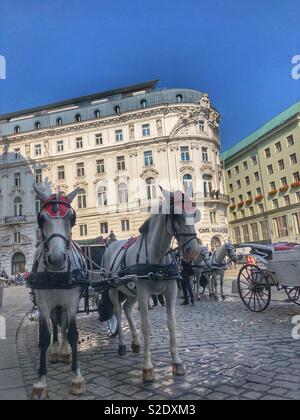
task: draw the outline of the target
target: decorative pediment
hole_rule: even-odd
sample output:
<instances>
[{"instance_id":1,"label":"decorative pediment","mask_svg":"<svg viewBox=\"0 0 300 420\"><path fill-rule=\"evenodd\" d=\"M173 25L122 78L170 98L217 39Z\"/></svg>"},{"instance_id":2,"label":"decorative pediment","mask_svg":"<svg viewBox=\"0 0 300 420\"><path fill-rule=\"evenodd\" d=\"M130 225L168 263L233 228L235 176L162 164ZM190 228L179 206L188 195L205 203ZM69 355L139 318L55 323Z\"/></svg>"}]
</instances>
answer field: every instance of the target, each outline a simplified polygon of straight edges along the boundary
<instances>
[{"instance_id":1,"label":"decorative pediment","mask_svg":"<svg viewBox=\"0 0 300 420\"><path fill-rule=\"evenodd\" d=\"M157 178L159 175L159 171L153 168L148 168L146 169L145 169L141 172L140 177L145 180L148 178L152 177Z\"/></svg>"},{"instance_id":2,"label":"decorative pediment","mask_svg":"<svg viewBox=\"0 0 300 420\"><path fill-rule=\"evenodd\" d=\"M195 171L194 167L188 164L188 165L183 164L179 171L182 173L185 172L189 172L191 173Z\"/></svg>"},{"instance_id":3,"label":"decorative pediment","mask_svg":"<svg viewBox=\"0 0 300 420\"><path fill-rule=\"evenodd\" d=\"M79 181L75 183L73 187L76 188L78 187L83 188L87 188L88 186L88 182L81 180L83 181Z\"/></svg>"},{"instance_id":4,"label":"decorative pediment","mask_svg":"<svg viewBox=\"0 0 300 420\"><path fill-rule=\"evenodd\" d=\"M129 182L130 178L126 175L122 176L117 176L114 180L115 183L118 184L124 182L126 183Z\"/></svg>"},{"instance_id":5,"label":"decorative pediment","mask_svg":"<svg viewBox=\"0 0 300 420\"><path fill-rule=\"evenodd\" d=\"M63 183L59 183L58 181L58 185L54 186L54 190L57 192L60 191L64 191L66 193L68 192L69 186Z\"/></svg>"}]
</instances>

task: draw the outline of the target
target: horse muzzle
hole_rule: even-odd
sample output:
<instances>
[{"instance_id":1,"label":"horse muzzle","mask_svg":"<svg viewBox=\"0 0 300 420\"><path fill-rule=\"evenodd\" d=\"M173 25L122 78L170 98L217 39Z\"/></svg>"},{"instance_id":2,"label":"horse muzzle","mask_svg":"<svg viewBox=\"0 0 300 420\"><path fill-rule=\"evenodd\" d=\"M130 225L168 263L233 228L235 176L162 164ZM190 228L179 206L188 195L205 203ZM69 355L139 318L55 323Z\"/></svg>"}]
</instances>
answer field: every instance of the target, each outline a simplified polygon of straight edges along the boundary
<instances>
[{"instance_id":1,"label":"horse muzzle","mask_svg":"<svg viewBox=\"0 0 300 420\"><path fill-rule=\"evenodd\" d=\"M50 254L49 254L46 259L46 261L48 268L52 271L64 271L66 263L66 254L64 254L61 256L57 257L57 256L55 257Z\"/></svg>"},{"instance_id":2,"label":"horse muzzle","mask_svg":"<svg viewBox=\"0 0 300 420\"><path fill-rule=\"evenodd\" d=\"M200 253L200 249L196 250L198 249L192 248L188 248L184 253L183 258L184 260L189 261L196 261L198 258Z\"/></svg>"}]
</instances>

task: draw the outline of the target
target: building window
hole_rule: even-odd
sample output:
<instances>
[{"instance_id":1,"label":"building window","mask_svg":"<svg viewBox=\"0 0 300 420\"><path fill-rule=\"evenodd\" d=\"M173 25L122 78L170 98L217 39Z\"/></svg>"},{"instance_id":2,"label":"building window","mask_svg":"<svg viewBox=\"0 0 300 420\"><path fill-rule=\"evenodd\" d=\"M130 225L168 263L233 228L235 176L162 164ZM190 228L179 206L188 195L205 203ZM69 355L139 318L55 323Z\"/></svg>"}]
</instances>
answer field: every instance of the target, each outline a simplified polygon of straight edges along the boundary
<instances>
[{"instance_id":1,"label":"building window","mask_svg":"<svg viewBox=\"0 0 300 420\"><path fill-rule=\"evenodd\" d=\"M41 201L36 195L35 204L35 208L36 214L37 216L40 212L42 207L41 205Z\"/></svg>"},{"instance_id":2,"label":"building window","mask_svg":"<svg viewBox=\"0 0 300 420\"><path fill-rule=\"evenodd\" d=\"M125 157L124 156L120 156L118 157L117 158L117 169L118 171L122 171L126 170L125 159Z\"/></svg>"},{"instance_id":3,"label":"building window","mask_svg":"<svg viewBox=\"0 0 300 420\"><path fill-rule=\"evenodd\" d=\"M248 176L246 177L245 178L245 184L246 186L250 185L250 177Z\"/></svg>"},{"instance_id":4,"label":"building window","mask_svg":"<svg viewBox=\"0 0 300 420\"><path fill-rule=\"evenodd\" d=\"M266 159L267 159L271 157L271 152L270 148L266 148L268 149L265 149L265 155Z\"/></svg>"},{"instance_id":5,"label":"building window","mask_svg":"<svg viewBox=\"0 0 300 420\"><path fill-rule=\"evenodd\" d=\"M232 177L232 175L231 170L228 170L227 173L228 178L231 179Z\"/></svg>"},{"instance_id":6,"label":"building window","mask_svg":"<svg viewBox=\"0 0 300 420\"><path fill-rule=\"evenodd\" d=\"M241 232L239 227L235 227L234 230L235 242L236 244L240 244L242 242L241 239Z\"/></svg>"},{"instance_id":7,"label":"building window","mask_svg":"<svg viewBox=\"0 0 300 420\"><path fill-rule=\"evenodd\" d=\"M87 207L86 192L84 189L80 189L78 193L78 209L83 209Z\"/></svg>"},{"instance_id":8,"label":"building window","mask_svg":"<svg viewBox=\"0 0 300 420\"><path fill-rule=\"evenodd\" d=\"M103 234L108 234L109 229L108 228L108 223L106 222L102 223L100 225L100 232L103 236Z\"/></svg>"},{"instance_id":9,"label":"building window","mask_svg":"<svg viewBox=\"0 0 300 420\"><path fill-rule=\"evenodd\" d=\"M212 185L211 176L209 175L203 175L203 187L204 197L206 198L211 197L212 191Z\"/></svg>"},{"instance_id":10,"label":"building window","mask_svg":"<svg viewBox=\"0 0 300 420\"><path fill-rule=\"evenodd\" d=\"M273 165L268 165L267 167L267 171L268 175L273 175L274 171L273 169Z\"/></svg>"},{"instance_id":11,"label":"building window","mask_svg":"<svg viewBox=\"0 0 300 420\"><path fill-rule=\"evenodd\" d=\"M34 148L35 150L35 156L40 156L42 153L41 144L37 144L37 146L36 144Z\"/></svg>"},{"instance_id":12,"label":"building window","mask_svg":"<svg viewBox=\"0 0 300 420\"><path fill-rule=\"evenodd\" d=\"M229 184L229 192L232 193L233 191L233 184Z\"/></svg>"},{"instance_id":13,"label":"building window","mask_svg":"<svg viewBox=\"0 0 300 420\"><path fill-rule=\"evenodd\" d=\"M299 182L300 180L300 176L299 172L295 172L297 173L293 173L293 181L295 182Z\"/></svg>"},{"instance_id":14,"label":"building window","mask_svg":"<svg viewBox=\"0 0 300 420\"><path fill-rule=\"evenodd\" d=\"M21 173L15 173L14 176L14 186L16 187L20 187L21 185Z\"/></svg>"},{"instance_id":15,"label":"building window","mask_svg":"<svg viewBox=\"0 0 300 420\"><path fill-rule=\"evenodd\" d=\"M217 223L216 218L216 213L215 211L211 211L210 214L210 220L211 224L215 224Z\"/></svg>"},{"instance_id":16,"label":"building window","mask_svg":"<svg viewBox=\"0 0 300 420\"><path fill-rule=\"evenodd\" d=\"M259 204L259 211L262 215L264 212L264 205L263 204Z\"/></svg>"},{"instance_id":17,"label":"building window","mask_svg":"<svg viewBox=\"0 0 300 420\"><path fill-rule=\"evenodd\" d=\"M250 191L247 192L247 197L249 200L252 199L252 192Z\"/></svg>"},{"instance_id":18,"label":"building window","mask_svg":"<svg viewBox=\"0 0 300 420\"><path fill-rule=\"evenodd\" d=\"M276 154L277 153L283 152L282 151L282 147L281 142L277 142L275 145Z\"/></svg>"},{"instance_id":19,"label":"building window","mask_svg":"<svg viewBox=\"0 0 300 420\"><path fill-rule=\"evenodd\" d=\"M261 240L259 239L259 235L258 224L257 223L251 223L251 227L252 237L254 242Z\"/></svg>"},{"instance_id":20,"label":"building window","mask_svg":"<svg viewBox=\"0 0 300 420\"><path fill-rule=\"evenodd\" d=\"M120 106L115 106L114 109L115 114L120 114Z\"/></svg>"},{"instance_id":21,"label":"building window","mask_svg":"<svg viewBox=\"0 0 300 420\"><path fill-rule=\"evenodd\" d=\"M63 122L62 119L63 118L58 117L60 118L57 118L56 122L56 126L61 126Z\"/></svg>"},{"instance_id":22,"label":"building window","mask_svg":"<svg viewBox=\"0 0 300 420\"><path fill-rule=\"evenodd\" d=\"M156 180L153 178L148 178L146 181L146 185L147 199L149 200L158 198L157 197L156 184Z\"/></svg>"},{"instance_id":23,"label":"building window","mask_svg":"<svg viewBox=\"0 0 300 420\"><path fill-rule=\"evenodd\" d=\"M42 184L42 169L37 169L34 174L35 176L35 183L40 184Z\"/></svg>"},{"instance_id":24,"label":"building window","mask_svg":"<svg viewBox=\"0 0 300 420\"><path fill-rule=\"evenodd\" d=\"M19 148L16 148L14 151L15 160L20 160L21 156L21 153Z\"/></svg>"},{"instance_id":25,"label":"building window","mask_svg":"<svg viewBox=\"0 0 300 420\"><path fill-rule=\"evenodd\" d=\"M118 196L119 204L123 204L128 203L128 189L126 184L124 183L120 183L118 187Z\"/></svg>"},{"instance_id":26,"label":"building window","mask_svg":"<svg viewBox=\"0 0 300 420\"><path fill-rule=\"evenodd\" d=\"M104 159L99 159L101 160L97 160L96 163L97 172L98 174L102 174L105 173L105 168Z\"/></svg>"},{"instance_id":27,"label":"building window","mask_svg":"<svg viewBox=\"0 0 300 420\"><path fill-rule=\"evenodd\" d=\"M295 152L294 154L290 155L290 160L292 165L296 165L297 163L297 157Z\"/></svg>"},{"instance_id":28,"label":"building window","mask_svg":"<svg viewBox=\"0 0 300 420\"><path fill-rule=\"evenodd\" d=\"M123 232L128 232L130 229L130 224L129 220L122 220L121 223L121 228Z\"/></svg>"},{"instance_id":29,"label":"building window","mask_svg":"<svg viewBox=\"0 0 300 420\"><path fill-rule=\"evenodd\" d=\"M87 226L85 223L84 225L80 225L79 228L81 238L82 237L87 236L88 231L87 230Z\"/></svg>"},{"instance_id":30,"label":"building window","mask_svg":"<svg viewBox=\"0 0 300 420\"><path fill-rule=\"evenodd\" d=\"M144 98L143 101L142 99L140 103L142 108L146 108L147 106L147 102Z\"/></svg>"},{"instance_id":31,"label":"building window","mask_svg":"<svg viewBox=\"0 0 300 420\"><path fill-rule=\"evenodd\" d=\"M288 185L287 180L287 179L288 178L285 177L281 178L280 182L281 180L281 185L284 187Z\"/></svg>"},{"instance_id":32,"label":"building window","mask_svg":"<svg viewBox=\"0 0 300 420\"><path fill-rule=\"evenodd\" d=\"M239 170L239 166L235 166L234 170L235 168L235 174L238 175L239 175L240 171Z\"/></svg>"},{"instance_id":33,"label":"building window","mask_svg":"<svg viewBox=\"0 0 300 420\"><path fill-rule=\"evenodd\" d=\"M278 199L274 199L273 201L272 199L273 207L274 209L278 209L279 207Z\"/></svg>"},{"instance_id":34,"label":"building window","mask_svg":"<svg viewBox=\"0 0 300 420\"><path fill-rule=\"evenodd\" d=\"M98 110L95 110L94 114L95 118L100 118L101 114L100 115L100 110L96 109Z\"/></svg>"},{"instance_id":35,"label":"building window","mask_svg":"<svg viewBox=\"0 0 300 420\"><path fill-rule=\"evenodd\" d=\"M100 134L96 134L95 139L96 146L103 145L103 138L102 133L98 133Z\"/></svg>"},{"instance_id":36,"label":"building window","mask_svg":"<svg viewBox=\"0 0 300 420\"><path fill-rule=\"evenodd\" d=\"M199 132L204 132L205 130L205 122L203 120L199 120L198 125Z\"/></svg>"},{"instance_id":37,"label":"building window","mask_svg":"<svg viewBox=\"0 0 300 420\"><path fill-rule=\"evenodd\" d=\"M257 183L260 179L259 172L255 172L254 174L254 178Z\"/></svg>"},{"instance_id":38,"label":"building window","mask_svg":"<svg viewBox=\"0 0 300 420\"><path fill-rule=\"evenodd\" d=\"M262 195L262 191L261 187L258 187L256 190L256 192L257 196L261 196Z\"/></svg>"},{"instance_id":39,"label":"building window","mask_svg":"<svg viewBox=\"0 0 300 420\"><path fill-rule=\"evenodd\" d=\"M270 191L276 190L276 183L273 181L269 183L270 187Z\"/></svg>"},{"instance_id":40,"label":"building window","mask_svg":"<svg viewBox=\"0 0 300 420\"><path fill-rule=\"evenodd\" d=\"M150 136L150 125L148 124L143 124L142 127L142 133L143 137L147 137Z\"/></svg>"},{"instance_id":41,"label":"building window","mask_svg":"<svg viewBox=\"0 0 300 420\"><path fill-rule=\"evenodd\" d=\"M81 163L77 163L76 167L77 169L77 177L84 177L85 175L85 167L83 162L79 162Z\"/></svg>"},{"instance_id":42,"label":"building window","mask_svg":"<svg viewBox=\"0 0 300 420\"><path fill-rule=\"evenodd\" d=\"M285 195L287 196L284 196L284 205L286 206L290 206L291 202L290 204L290 199L289 195Z\"/></svg>"},{"instance_id":43,"label":"building window","mask_svg":"<svg viewBox=\"0 0 300 420\"><path fill-rule=\"evenodd\" d=\"M103 186L99 188L98 193L98 205L101 207L107 206L107 192L106 187Z\"/></svg>"},{"instance_id":44,"label":"building window","mask_svg":"<svg viewBox=\"0 0 300 420\"><path fill-rule=\"evenodd\" d=\"M78 149L83 148L83 138L81 137L77 138L76 139L76 148Z\"/></svg>"},{"instance_id":45,"label":"building window","mask_svg":"<svg viewBox=\"0 0 300 420\"><path fill-rule=\"evenodd\" d=\"M249 226L247 225L243 225L242 228L243 232L244 242L250 242Z\"/></svg>"},{"instance_id":46,"label":"building window","mask_svg":"<svg viewBox=\"0 0 300 420\"><path fill-rule=\"evenodd\" d=\"M243 168L245 171L248 170L248 165L247 161L244 161L243 164Z\"/></svg>"},{"instance_id":47,"label":"building window","mask_svg":"<svg viewBox=\"0 0 300 420\"><path fill-rule=\"evenodd\" d=\"M258 162L257 156L254 156L250 159L252 159L252 163L254 167L255 166L259 163Z\"/></svg>"},{"instance_id":48,"label":"building window","mask_svg":"<svg viewBox=\"0 0 300 420\"><path fill-rule=\"evenodd\" d=\"M250 216L254 216L255 212L254 214L254 208L253 207L249 207L249 210Z\"/></svg>"},{"instance_id":49,"label":"building window","mask_svg":"<svg viewBox=\"0 0 300 420\"><path fill-rule=\"evenodd\" d=\"M204 147L202 147L202 159L204 162L208 162L208 148Z\"/></svg>"},{"instance_id":50,"label":"building window","mask_svg":"<svg viewBox=\"0 0 300 420\"><path fill-rule=\"evenodd\" d=\"M291 216L293 216L293 220L295 233L296 235L300 235L300 212L296 213L295 213Z\"/></svg>"},{"instance_id":51,"label":"building window","mask_svg":"<svg viewBox=\"0 0 300 420\"><path fill-rule=\"evenodd\" d=\"M121 129L117 130L115 132L115 138L117 142L122 141L123 141L123 130Z\"/></svg>"},{"instance_id":52,"label":"building window","mask_svg":"<svg viewBox=\"0 0 300 420\"><path fill-rule=\"evenodd\" d=\"M289 233L288 230L287 216L282 216L273 219L273 223L275 234L277 238L287 237Z\"/></svg>"},{"instance_id":53,"label":"building window","mask_svg":"<svg viewBox=\"0 0 300 420\"><path fill-rule=\"evenodd\" d=\"M76 114L75 117L75 122L81 122L82 119L80 114Z\"/></svg>"},{"instance_id":54,"label":"building window","mask_svg":"<svg viewBox=\"0 0 300 420\"><path fill-rule=\"evenodd\" d=\"M21 243L21 233L19 232L14 232L14 243L19 244Z\"/></svg>"},{"instance_id":55,"label":"building window","mask_svg":"<svg viewBox=\"0 0 300 420\"><path fill-rule=\"evenodd\" d=\"M192 176L188 174L187 174L183 176L183 183L184 191L188 196L193 197L193 183Z\"/></svg>"},{"instance_id":56,"label":"building window","mask_svg":"<svg viewBox=\"0 0 300 420\"><path fill-rule=\"evenodd\" d=\"M17 134L19 134L21 131L20 126L16 126L14 129L14 133Z\"/></svg>"},{"instance_id":57,"label":"building window","mask_svg":"<svg viewBox=\"0 0 300 420\"><path fill-rule=\"evenodd\" d=\"M56 146L57 144L57 152L59 153L64 151L64 144L63 140L59 140L61 141L57 141Z\"/></svg>"},{"instance_id":58,"label":"building window","mask_svg":"<svg viewBox=\"0 0 300 420\"><path fill-rule=\"evenodd\" d=\"M14 201L14 215L15 217L22 216L23 214L23 206L22 199L20 197L16 197Z\"/></svg>"},{"instance_id":59,"label":"building window","mask_svg":"<svg viewBox=\"0 0 300 420\"><path fill-rule=\"evenodd\" d=\"M279 170L284 170L285 168L284 160L282 159L278 161L278 166Z\"/></svg>"},{"instance_id":60,"label":"building window","mask_svg":"<svg viewBox=\"0 0 300 420\"><path fill-rule=\"evenodd\" d=\"M294 139L293 135L291 135L287 137L287 143L288 147L290 147L294 146Z\"/></svg>"},{"instance_id":61,"label":"building window","mask_svg":"<svg viewBox=\"0 0 300 420\"><path fill-rule=\"evenodd\" d=\"M299 204L300 202L300 191L296 192L296 200Z\"/></svg>"},{"instance_id":62,"label":"building window","mask_svg":"<svg viewBox=\"0 0 300 420\"><path fill-rule=\"evenodd\" d=\"M237 188L240 189L241 189L241 182L239 179L236 184L237 184Z\"/></svg>"},{"instance_id":63,"label":"building window","mask_svg":"<svg viewBox=\"0 0 300 420\"><path fill-rule=\"evenodd\" d=\"M185 146L180 148L181 154L181 161L183 162L190 161L190 156L189 147L187 146Z\"/></svg>"},{"instance_id":64,"label":"building window","mask_svg":"<svg viewBox=\"0 0 300 420\"><path fill-rule=\"evenodd\" d=\"M60 180L64 180L65 178L65 167L63 166L58 166L57 171L58 169L58 179Z\"/></svg>"},{"instance_id":65,"label":"building window","mask_svg":"<svg viewBox=\"0 0 300 420\"><path fill-rule=\"evenodd\" d=\"M183 95L181 94L177 94L176 97L176 99L178 103L182 103L183 101Z\"/></svg>"},{"instance_id":66,"label":"building window","mask_svg":"<svg viewBox=\"0 0 300 420\"><path fill-rule=\"evenodd\" d=\"M145 152L144 153L144 162L145 166L153 166L154 162L153 159L153 155L152 151L147 151Z\"/></svg>"}]
</instances>

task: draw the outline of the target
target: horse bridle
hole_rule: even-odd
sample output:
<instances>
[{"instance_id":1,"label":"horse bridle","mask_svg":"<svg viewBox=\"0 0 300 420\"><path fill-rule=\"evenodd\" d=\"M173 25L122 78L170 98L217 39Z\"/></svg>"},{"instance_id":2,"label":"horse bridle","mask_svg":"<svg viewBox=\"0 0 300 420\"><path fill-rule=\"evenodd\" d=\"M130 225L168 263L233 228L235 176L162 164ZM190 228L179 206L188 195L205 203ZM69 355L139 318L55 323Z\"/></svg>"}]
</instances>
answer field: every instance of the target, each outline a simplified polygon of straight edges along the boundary
<instances>
[{"instance_id":1,"label":"horse bridle","mask_svg":"<svg viewBox=\"0 0 300 420\"><path fill-rule=\"evenodd\" d=\"M184 252L187 246L188 245L195 239L197 238L197 233L181 233L177 232L175 224L175 215L173 212L169 215L167 215L167 218L170 217L172 229L173 231L173 235L175 238L179 246L171 251L172 252L176 251L180 251L182 250ZM182 244L180 240L180 237L188 237L191 238Z\"/></svg>"}]
</instances>

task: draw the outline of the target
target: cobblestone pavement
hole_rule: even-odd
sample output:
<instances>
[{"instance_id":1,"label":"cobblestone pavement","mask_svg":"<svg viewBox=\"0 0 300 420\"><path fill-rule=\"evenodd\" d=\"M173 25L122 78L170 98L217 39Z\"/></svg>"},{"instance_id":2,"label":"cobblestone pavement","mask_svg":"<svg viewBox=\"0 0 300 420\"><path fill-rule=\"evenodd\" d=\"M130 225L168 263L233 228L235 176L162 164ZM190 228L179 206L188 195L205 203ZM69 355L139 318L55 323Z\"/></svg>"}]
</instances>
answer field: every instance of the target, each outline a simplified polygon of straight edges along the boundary
<instances>
[{"instance_id":1,"label":"cobblestone pavement","mask_svg":"<svg viewBox=\"0 0 300 420\"><path fill-rule=\"evenodd\" d=\"M204 296L194 307L178 307L177 311L179 348L186 368L186 377L177 379L172 377L170 359L168 349L168 333L164 308L159 307L151 311L152 325L152 351L156 369L157 380L154 384L144 385L141 379L142 363L143 359L142 355L134 355L130 350L126 356L121 358L117 355L118 341L108 337L105 327L97 321L96 315L82 316L79 321L80 335L80 356L82 371L87 382L87 393L80 399L133 399L137 400L146 399L156 400L163 399L207 399L211 400L234 399L300 399L300 342L292 339L292 316L300 314L300 308L290 304L275 301L264 314L256 314L249 312L237 298L230 297L224 302L213 302ZM36 342L37 326L25 318L19 332L17 343L27 394L30 398L32 385L36 377L38 356ZM68 365L49 365L49 390L51 399L76 399L69 394L71 377ZM127 326L125 325L127 341L129 350L131 341ZM138 321L138 311L134 314Z\"/></svg>"}]
</instances>

